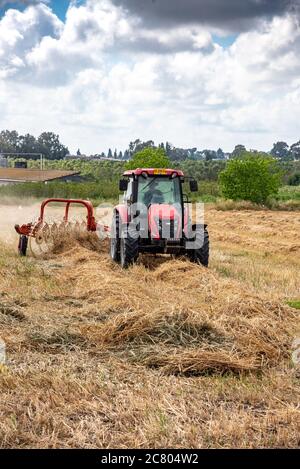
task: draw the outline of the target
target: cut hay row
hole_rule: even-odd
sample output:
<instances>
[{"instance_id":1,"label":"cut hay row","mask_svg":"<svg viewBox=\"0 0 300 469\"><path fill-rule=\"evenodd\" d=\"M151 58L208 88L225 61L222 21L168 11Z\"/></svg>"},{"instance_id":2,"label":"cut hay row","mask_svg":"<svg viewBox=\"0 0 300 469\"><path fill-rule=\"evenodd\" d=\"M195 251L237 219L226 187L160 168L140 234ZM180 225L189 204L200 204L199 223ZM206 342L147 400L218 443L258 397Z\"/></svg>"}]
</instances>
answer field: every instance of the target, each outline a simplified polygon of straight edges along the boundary
<instances>
[{"instance_id":1,"label":"cut hay row","mask_svg":"<svg viewBox=\"0 0 300 469\"><path fill-rule=\"evenodd\" d=\"M300 422L299 405L299 379L291 358L299 332L299 310L286 306L288 299L299 300L298 263L295 253L278 254L278 244L283 243L283 224L286 228L285 243L296 244L297 220L295 216L259 213L257 220L251 213L211 211L210 227L212 244L211 267L207 270L182 260L171 260L161 257L141 257L140 264L124 272L109 260L107 245L89 239L61 242L47 260L17 257L14 246L10 248L0 243L0 336L6 343L7 363L0 366L0 447L37 448L128 448L132 447L159 448L299 447ZM269 246L262 251L257 248L257 237L263 238L270 229L278 230ZM242 231L253 244L250 248L231 243L231 232L238 234ZM217 236L222 230L229 235L228 242L217 242Z\"/></svg>"},{"instance_id":2,"label":"cut hay row","mask_svg":"<svg viewBox=\"0 0 300 469\"><path fill-rule=\"evenodd\" d=\"M89 251L81 241L80 246L71 245L67 254L60 254L65 267L60 274L60 281L65 284L72 283L74 296L82 303L78 315L88 314L91 303L98 320L88 324L74 323L75 327L93 350L114 350L137 364L159 368L168 373L200 374L204 372L215 372L222 373L228 371L241 372L257 370L276 365L289 357L292 338L298 322L298 315L292 309L278 301L269 301L264 295L258 296L245 292L238 282L222 278L208 270L184 260L171 260L167 257L157 257L152 260L141 258L139 264L126 271L122 270L105 255Z\"/></svg>"}]
</instances>

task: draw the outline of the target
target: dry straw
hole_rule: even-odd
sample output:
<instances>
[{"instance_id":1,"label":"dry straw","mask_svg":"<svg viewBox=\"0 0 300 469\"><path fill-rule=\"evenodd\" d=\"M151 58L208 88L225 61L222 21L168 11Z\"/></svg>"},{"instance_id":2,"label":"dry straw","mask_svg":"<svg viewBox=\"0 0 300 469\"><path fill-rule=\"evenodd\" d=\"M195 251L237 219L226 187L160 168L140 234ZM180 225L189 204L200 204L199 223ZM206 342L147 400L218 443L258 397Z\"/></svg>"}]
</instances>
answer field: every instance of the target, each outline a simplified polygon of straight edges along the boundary
<instances>
[{"instance_id":1,"label":"dry straw","mask_svg":"<svg viewBox=\"0 0 300 469\"><path fill-rule=\"evenodd\" d=\"M238 282L217 276L208 269L192 264L185 259L175 260L168 257L141 257L139 264L125 271L111 262L107 254L107 242L98 243L89 235L82 235L79 241L60 244L55 250L67 266L60 274L62 282L74 282L74 292L82 299L83 315L87 298L93 306L98 321L78 326L80 333L95 351L112 350L135 363L149 367L160 368L167 373L191 374L256 371L276 365L289 357L291 338L298 321L297 313L280 302L270 301L262 295L246 294ZM72 262L72 270L66 268Z\"/></svg>"}]
</instances>

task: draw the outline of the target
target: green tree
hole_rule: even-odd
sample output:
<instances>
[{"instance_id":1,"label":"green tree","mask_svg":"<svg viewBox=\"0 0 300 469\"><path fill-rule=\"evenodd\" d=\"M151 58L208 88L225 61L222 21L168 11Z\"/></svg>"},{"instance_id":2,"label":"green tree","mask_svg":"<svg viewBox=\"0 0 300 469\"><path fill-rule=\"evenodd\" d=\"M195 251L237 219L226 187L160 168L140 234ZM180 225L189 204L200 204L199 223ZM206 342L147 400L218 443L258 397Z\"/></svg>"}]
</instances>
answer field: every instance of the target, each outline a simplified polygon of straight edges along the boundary
<instances>
[{"instance_id":1,"label":"green tree","mask_svg":"<svg viewBox=\"0 0 300 469\"><path fill-rule=\"evenodd\" d=\"M211 160L216 159L216 152L214 150L210 150L206 149L202 151L205 156L205 160L208 161L213 161Z\"/></svg>"},{"instance_id":2,"label":"green tree","mask_svg":"<svg viewBox=\"0 0 300 469\"><path fill-rule=\"evenodd\" d=\"M296 172L291 176L289 177L288 182L289 185L296 186L300 185L300 172Z\"/></svg>"},{"instance_id":3,"label":"green tree","mask_svg":"<svg viewBox=\"0 0 300 469\"><path fill-rule=\"evenodd\" d=\"M69 152L68 148L63 145L59 140L59 136L51 132L44 132L39 136L38 140L39 148L40 152L44 154L47 158L52 160L57 159L63 159Z\"/></svg>"},{"instance_id":4,"label":"green tree","mask_svg":"<svg viewBox=\"0 0 300 469\"><path fill-rule=\"evenodd\" d=\"M172 145L168 142L166 142L166 144L165 148L167 156L171 157L170 156L172 151Z\"/></svg>"},{"instance_id":5,"label":"green tree","mask_svg":"<svg viewBox=\"0 0 300 469\"><path fill-rule=\"evenodd\" d=\"M219 160L221 160L225 158L225 156L223 150L220 148L219 148L216 153L216 158Z\"/></svg>"},{"instance_id":6,"label":"green tree","mask_svg":"<svg viewBox=\"0 0 300 469\"><path fill-rule=\"evenodd\" d=\"M17 132L13 131L5 130L0 132L0 152L18 152L19 146L19 136Z\"/></svg>"},{"instance_id":7,"label":"green tree","mask_svg":"<svg viewBox=\"0 0 300 469\"><path fill-rule=\"evenodd\" d=\"M135 154L131 160L126 164L126 169L147 168L166 168L170 167L171 163L167 156L165 151L161 148L152 148L148 147Z\"/></svg>"},{"instance_id":8,"label":"green tree","mask_svg":"<svg viewBox=\"0 0 300 469\"><path fill-rule=\"evenodd\" d=\"M231 160L227 164L225 170L220 173L219 180L222 194L225 198L235 200L248 200L257 203L265 203L269 196L273 196L277 194L280 186L282 174L273 158L267 157L263 154L253 154L246 152L240 158Z\"/></svg>"},{"instance_id":9,"label":"green tree","mask_svg":"<svg viewBox=\"0 0 300 469\"><path fill-rule=\"evenodd\" d=\"M300 160L300 141L298 141L298 142L291 145L290 150L292 157L296 160Z\"/></svg>"},{"instance_id":10,"label":"green tree","mask_svg":"<svg viewBox=\"0 0 300 469\"><path fill-rule=\"evenodd\" d=\"M239 144L237 145L236 145L233 151L230 156L232 157L230 158L239 158L245 151L246 153L246 147L243 145Z\"/></svg>"},{"instance_id":11,"label":"green tree","mask_svg":"<svg viewBox=\"0 0 300 469\"><path fill-rule=\"evenodd\" d=\"M25 134L27 135L21 136L19 138L19 150L17 150L21 153L38 153L40 152L39 147L39 145L35 137L29 134ZM32 156L33 159L37 159L39 158L38 154L36 157Z\"/></svg>"},{"instance_id":12,"label":"green tree","mask_svg":"<svg viewBox=\"0 0 300 469\"><path fill-rule=\"evenodd\" d=\"M132 156L137 153L144 149L149 147L151 148L155 148L154 141L152 140L148 140L150 141L143 142L139 139L134 140L136 141L130 142L129 147L129 152L131 156Z\"/></svg>"},{"instance_id":13,"label":"green tree","mask_svg":"<svg viewBox=\"0 0 300 469\"><path fill-rule=\"evenodd\" d=\"M273 156L276 158L285 159L289 158L291 156L290 154L289 147L287 143L282 141L280 141L276 143L275 142L272 149L270 153Z\"/></svg>"}]
</instances>

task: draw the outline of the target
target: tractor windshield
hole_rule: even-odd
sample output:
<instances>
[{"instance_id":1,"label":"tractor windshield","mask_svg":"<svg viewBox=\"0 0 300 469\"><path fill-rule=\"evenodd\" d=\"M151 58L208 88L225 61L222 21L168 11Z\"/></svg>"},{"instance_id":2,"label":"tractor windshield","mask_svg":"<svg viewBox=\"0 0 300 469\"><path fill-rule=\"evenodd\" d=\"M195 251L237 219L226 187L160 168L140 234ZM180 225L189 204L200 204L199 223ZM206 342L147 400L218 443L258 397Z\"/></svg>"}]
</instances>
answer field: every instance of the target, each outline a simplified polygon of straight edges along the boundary
<instances>
[{"instance_id":1,"label":"tractor windshield","mask_svg":"<svg viewBox=\"0 0 300 469\"><path fill-rule=\"evenodd\" d=\"M146 178L140 175L138 186L138 202L148 206L151 204L181 204L181 192L180 181L178 177L172 178L167 177L163 176L150 176Z\"/></svg>"}]
</instances>

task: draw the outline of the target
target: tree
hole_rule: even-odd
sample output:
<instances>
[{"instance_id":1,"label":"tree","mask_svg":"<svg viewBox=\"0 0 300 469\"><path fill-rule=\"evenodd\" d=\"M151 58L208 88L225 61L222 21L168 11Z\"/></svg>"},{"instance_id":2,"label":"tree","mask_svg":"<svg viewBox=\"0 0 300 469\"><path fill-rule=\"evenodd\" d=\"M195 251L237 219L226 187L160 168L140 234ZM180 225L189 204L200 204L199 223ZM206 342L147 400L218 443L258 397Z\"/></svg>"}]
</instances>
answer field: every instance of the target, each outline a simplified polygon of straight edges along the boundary
<instances>
[{"instance_id":1,"label":"tree","mask_svg":"<svg viewBox=\"0 0 300 469\"><path fill-rule=\"evenodd\" d=\"M231 154L231 158L233 158L240 157L243 153L247 151L245 146L240 144L238 145L236 145L232 153Z\"/></svg>"},{"instance_id":2,"label":"tree","mask_svg":"<svg viewBox=\"0 0 300 469\"><path fill-rule=\"evenodd\" d=\"M55 159L63 159L69 152L68 148L61 144L58 135L51 132L44 132L39 136L38 141L40 153L43 153L47 159L57 160Z\"/></svg>"},{"instance_id":3,"label":"tree","mask_svg":"<svg viewBox=\"0 0 300 469\"><path fill-rule=\"evenodd\" d=\"M19 137L18 132L14 131L5 130L0 132L0 152L4 152L2 153L8 152L18 152L19 144Z\"/></svg>"},{"instance_id":4,"label":"tree","mask_svg":"<svg viewBox=\"0 0 300 469\"><path fill-rule=\"evenodd\" d=\"M222 149L220 148L219 148L216 153L216 158L219 160L221 160L225 158L225 155Z\"/></svg>"},{"instance_id":5,"label":"tree","mask_svg":"<svg viewBox=\"0 0 300 469\"><path fill-rule=\"evenodd\" d=\"M300 185L300 172L296 172L291 176L290 176L288 180L288 184L292 186L296 186Z\"/></svg>"},{"instance_id":6,"label":"tree","mask_svg":"<svg viewBox=\"0 0 300 469\"><path fill-rule=\"evenodd\" d=\"M126 169L147 168L166 168L170 167L170 161L166 154L164 150L160 148L150 148L148 147L135 154L131 160L126 164Z\"/></svg>"},{"instance_id":7,"label":"tree","mask_svg":"<svg viewBox=\"0 0 300 469\"><path fill-rule=\"evenodd\" d=\"M175 147L171 149L169 147L168 152L168 157L173 161L182 161L188 158L189 156L189 150L182 149L180 148L175 148Z\"/></svg>"},{"instance_id":8,"label":"tree","mask_svg":"<svg viewBox=\"0 0 300 469\"><path fill-rule=\"evenodd\" d=\"M139 152L145 148L155 148L154 141L150 140L145 142L143 142L139 139L134 140L136 141L130 142L129 147L129 152L132 157L135 153Z\"/></svg>"},{"instance_id":9,"label":"tree","mask_svg":"<svg viewBox=\"0 0 300 469\"><path fill-rule=\"evenodd\" d=\"M165 150L168 157L170 157L172 150L172 145L168 142L166 142L166 145Z\"/></svg>"},{"instance_id":10,"label":"tree","mask_svg":"<svg viewBox=\"0 0 300 469\"><path fill-rule=\"evenodd\" d=\"M35 137L29 134L22 136L19 137L18 152L23 153L40 153L40 148L38 142ZM40 155L33 156L33 154L30 158L34 159L38 159Z\"/></svg>"},{"instance_id":11,"label":"tree","mask_svg":"<svg viewBox=\"0 0 300 469\"><path fill-rule=\"evenodd\" d=\"M205 149L207 150L203 150L203 155L204 153L205 159L206 161L210 161L214 159L216 159L216 152L213 150L209 150Z\"/></svg>"},{"instance_id":12,"label":"tree","mask_svg":"<svg viewBox=\"0 0 300 469\"><path fill-rule=\"evenodd\" d=\"M287 143L282 141L280 141L276 143L275 142L272 149L270 153L272 153L270 154L276 158L285 159L286 159L290 156L289 147Z\"/></svg>"},{"instance_id":13,"label":"tree","mask_svg":"<svg viewBox=\"0 0 300 469\"><path fill-rule=\"evenodd\" d=\"M277 194L279 189L282 175L274 159L263 154L254 155L250 153L245 153L242 158L230 160L227 164L225 170L220 173L219 180L222 193L226 199L239 200L248 200L257 203L262 203L266 202L267 198Z\"/></svg>"},{"instance_id":14,"label":"tree","mask_svg":"<svg viewBox=\"0 0 300 469\"><path fill-rule=\"evenodd\" d=\"M291 156L296 160L300 160L300 141L298 141L298 142L291 145L290 150Z\"/></svg>"}]
</instances>

